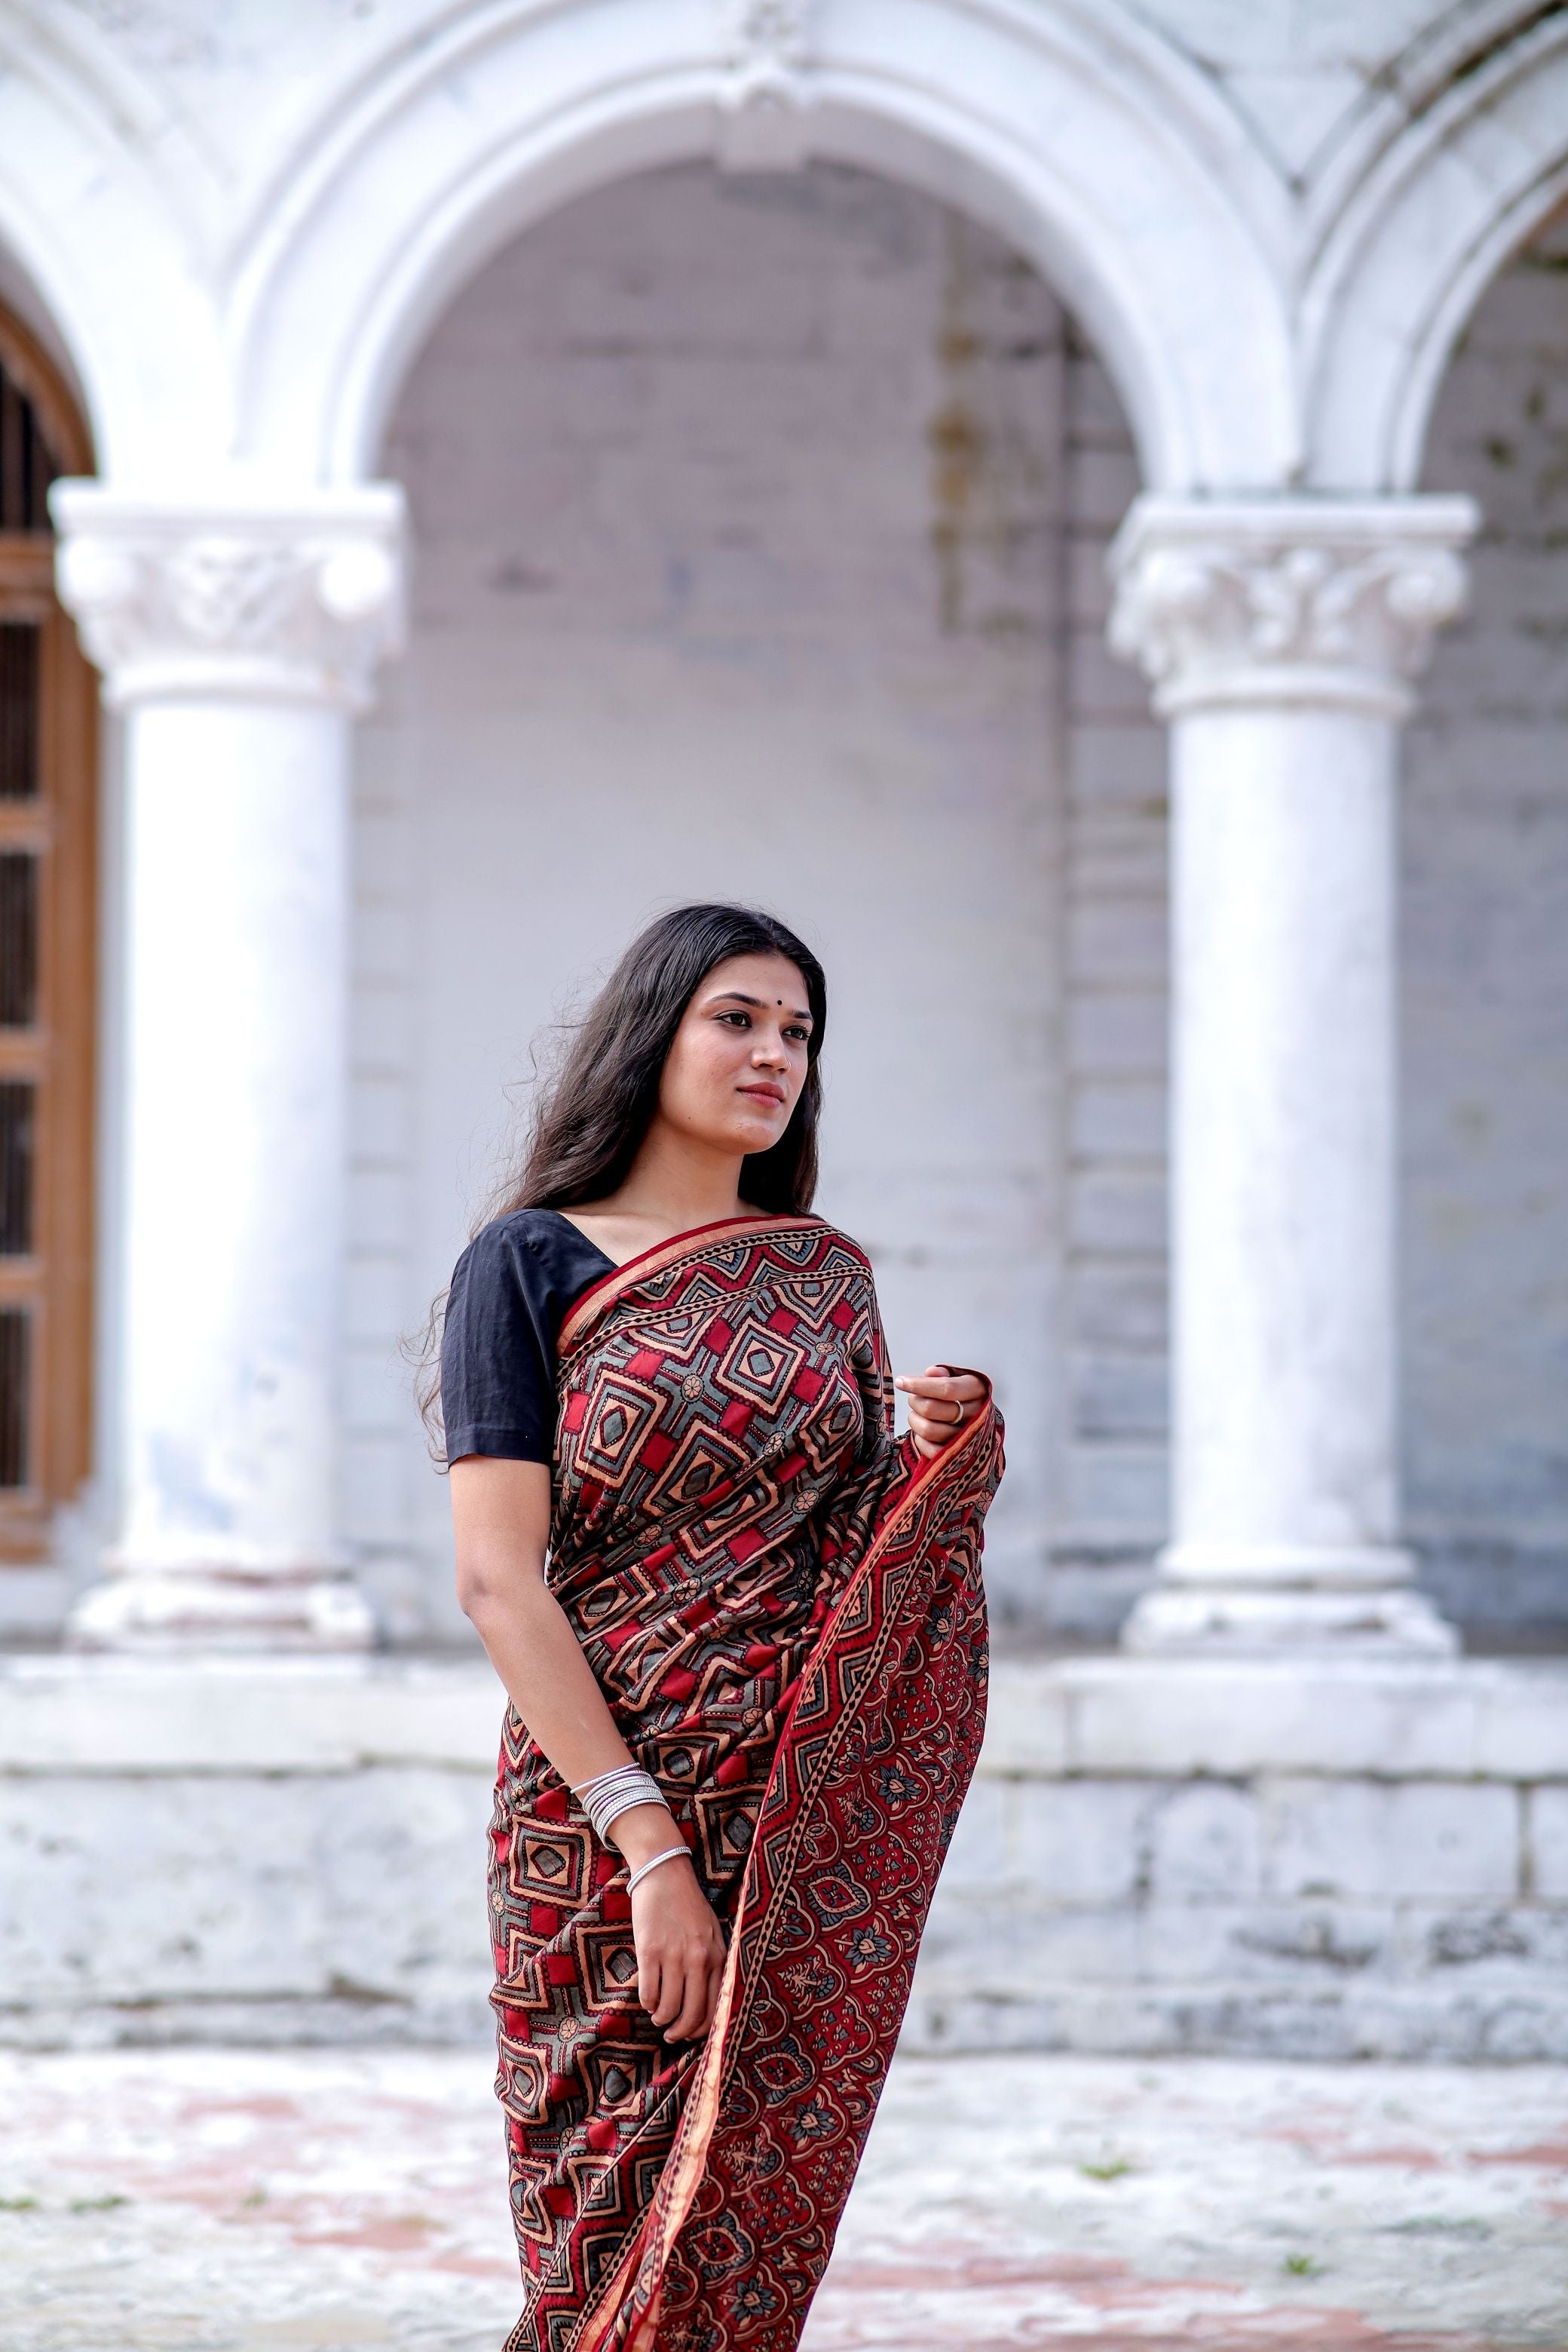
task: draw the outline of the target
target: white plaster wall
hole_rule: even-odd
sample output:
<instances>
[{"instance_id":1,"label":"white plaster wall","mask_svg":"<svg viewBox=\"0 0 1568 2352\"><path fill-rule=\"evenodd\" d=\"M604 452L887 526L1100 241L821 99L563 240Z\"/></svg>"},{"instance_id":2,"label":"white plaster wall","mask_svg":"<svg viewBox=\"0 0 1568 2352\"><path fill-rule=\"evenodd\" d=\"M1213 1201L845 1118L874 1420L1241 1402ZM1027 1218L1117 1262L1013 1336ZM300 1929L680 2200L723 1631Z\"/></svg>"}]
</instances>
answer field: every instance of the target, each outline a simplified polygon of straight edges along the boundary
<instances>
[{"instance_id":1,"label":"white plaster wall","mask_svg":"<svg viewBox=\"0 0 1568 2352\"><path fill-rule=\"evenodd\" d=\"M1066 1242L1068 1282L1060 1335L1067 1386L1066 1434L1051 1533L1047 1610L1054 1627L1104 1637L1146 1583L1167 1523L1166 1234L1167 829L1165 730L1152 718L1142 679L1110 656L1106 641L1108 542L1139 487L1131 437L1106 372L1078 333L1069 328L1064 519L1069 625L1065 679L1068 773L1068 1018L1063 1047L1068 1182Z\"/></svg>"},{"instance_id":2,"label":"white plaster wall","mask_svg":"<svg viewBox=\"0 0 1568 2352\"><path fill-rule=\"evenodd\" d=\"M1450 371L1436 411L1425 475L1429 488L1474 492L1487 519L1475 555L1472 614L1440 645L1407 751L1404 816L1404 1338L1407 1505L1431 1581L1448 1605L1473 1621L1568 1620L1568 221L1540 237L1486 295Z\"/></svg>"},{"instance_id":3,"label":"white plaster wall","mask_svg":"<svg viewBox=\"0 0 1568 2352\"><path fill-rule=\"evenodd\" d=\"M1037 1614L1062 1402L1064 836L1060 662L1065 626L1063 316L1037 278L997 243L922 197L831 167L787 180L727 182L696 166L620 184L559 214L508 250L455 300L406 384L384 460L411 495L417 549L414 637L360 759L357 1118L350 1517L395 1624L444 1623L445 1491L422 1466L392 1356L393 1334L442 1283L510 1142L502 1092L527 1076L530 1040L656 908L689 895L750 898L774 907L820 947L833 984L823 1206L872 1249L897 1360L948 1355L994 1369L1009 1423L1012 1466L991 1545L992 1584L1003 1612Z\"/></svg>"}]
</instances>

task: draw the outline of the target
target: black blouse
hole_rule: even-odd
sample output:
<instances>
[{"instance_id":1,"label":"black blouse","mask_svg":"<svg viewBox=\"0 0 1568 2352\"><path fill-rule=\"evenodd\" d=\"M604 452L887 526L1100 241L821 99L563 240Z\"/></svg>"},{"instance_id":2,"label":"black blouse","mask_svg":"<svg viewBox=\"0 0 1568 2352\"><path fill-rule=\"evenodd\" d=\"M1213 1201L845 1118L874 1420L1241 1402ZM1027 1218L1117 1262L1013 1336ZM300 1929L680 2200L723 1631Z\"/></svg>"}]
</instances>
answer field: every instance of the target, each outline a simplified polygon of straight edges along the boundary
<instances>
[{"instance_id":1,"label":"black blouse","mask_svg":"<svg viewBox=\"0 0 1568 2352\"><path fill-rule=\"evenodd\" d=\"M563 1318L576 1297L614 1269L614 1263L557 1211L523 1208L484 1227L458 1258L447 1297L441 1354L441 1401L447 1462L476 1454L552 1464L555 1434L557 1339Z\"/></svg>"}]
</instances>

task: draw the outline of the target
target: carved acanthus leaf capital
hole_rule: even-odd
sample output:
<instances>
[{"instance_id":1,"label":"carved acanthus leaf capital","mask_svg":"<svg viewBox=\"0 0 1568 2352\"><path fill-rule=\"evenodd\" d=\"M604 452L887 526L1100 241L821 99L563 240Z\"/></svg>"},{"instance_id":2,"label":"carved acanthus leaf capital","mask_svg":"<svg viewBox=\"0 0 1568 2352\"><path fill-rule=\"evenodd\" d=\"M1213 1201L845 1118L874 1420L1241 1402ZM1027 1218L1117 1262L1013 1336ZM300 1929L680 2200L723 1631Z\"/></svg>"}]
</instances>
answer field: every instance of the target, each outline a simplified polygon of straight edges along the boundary
<instances>
[{"instance_id":1,"label":"carved acanthus leaf capital","mask_svg":"<svg viewBox=\"0 0 1568 2352\"><path fill-rule=\"evenodd\" d=\"M1220 703L1310 702L1404 717L1436 629L1460 613L1468 580L1460 551L1479 522L1473 502L1464 498L1187 499L1146 496L1135 503L1109 556L1116 591L1110 632L1113 651L1145 669L1161 715Z\"/></svg>"},{"instance_id":2,"label":"carved acanthus leaf capital","mask_svg":"<svg viewBox=\"0 0 1568 2352\"><path fill-rule=\"evenodd\" d=\"M718 160L722 169L742 172L796 170L806 159L809 97L809 34L812 0L717 0L721 10L724 68L719 100Z\"/></svg>"},{"instance_id":3,"label":"carved acanthus leaf capital","mask_svg":"<svg viewBox=\"0 0 1568 2352\"><path fill-rule=\"evenodd\" d=\"M377 664L402 646L404 627L405 508L398 486L387 483L297 496L160 499L79 480L57 483L50 501L59 535L56 575L61 601L76 619L87 655L104 674L106 698L116 706L174 697L268 698L333 704L356 711L369 706Z\"/></svg>"}]
</instances>

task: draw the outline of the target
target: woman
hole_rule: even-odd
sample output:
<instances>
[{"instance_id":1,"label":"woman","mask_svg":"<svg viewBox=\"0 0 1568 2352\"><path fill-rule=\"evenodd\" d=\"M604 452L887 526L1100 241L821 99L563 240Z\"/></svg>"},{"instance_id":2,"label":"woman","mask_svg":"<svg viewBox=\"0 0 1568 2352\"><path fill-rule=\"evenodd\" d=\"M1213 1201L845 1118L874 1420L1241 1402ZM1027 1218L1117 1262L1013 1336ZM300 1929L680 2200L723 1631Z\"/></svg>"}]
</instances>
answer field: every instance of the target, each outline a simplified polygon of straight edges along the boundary
<instances>
[{"instance_id":1,"label":"woman","mask_svg":"<svg viewBox=\"0 0 1568 2352\"><path fill-rule=\"evenodd\" d=\"M1000 1428L981 1378L939 1366L890 1383L868 1262L851 1240L812 1214L826 989L818 961L779 921L744 908L696 905L660 918L632 945L592 1008L541 1111L514 1195L458 1260L447 1306L440 1380L460 1596L509 1694L492 1832L489 1895L512 2209L528 2300L507 2352L788 2352L823 2273L903 2012L920 1934L980 1741L986 1654L979 1561L982 1517L1001 1471ZM893 1439L891 1386L909 1393L910 1436Z\"/></svg>"}]
</instances>

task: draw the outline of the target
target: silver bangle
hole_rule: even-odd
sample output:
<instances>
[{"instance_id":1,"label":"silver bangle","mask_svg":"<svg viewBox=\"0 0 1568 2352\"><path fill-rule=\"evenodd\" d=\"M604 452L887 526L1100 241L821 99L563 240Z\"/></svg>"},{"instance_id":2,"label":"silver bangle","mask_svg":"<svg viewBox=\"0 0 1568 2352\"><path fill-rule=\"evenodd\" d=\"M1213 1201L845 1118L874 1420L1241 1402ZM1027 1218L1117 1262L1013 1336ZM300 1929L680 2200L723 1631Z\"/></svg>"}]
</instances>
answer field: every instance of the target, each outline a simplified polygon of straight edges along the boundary
<instances>
[{"instance_id":1,"label":"silver bangle","mask_svg":"<svg viewBox=\"0 0 1568 2352\"><path fill-rule=\"evenodd\" d=\"M644 1804L657 1804L668 1809L667 1801L655 1779L638 1765L616 1767L573 1789L582 1805L595 1836L605 1843L610 1824L620 1813Z\"/></svg>"},{"instance_id":2,"label":"silver bangle","mask_svg":"<svg viewBox=\"0 0 1568 2352\"><path fill-rule=\"evenodd\" d=\"M680 1857L690 1858L689 1847L682 1843L665 1850L647 1860L630 1874L627 1883L627 1895L653 1871L668 1861Z\"/></svg>"}]
</instances>

